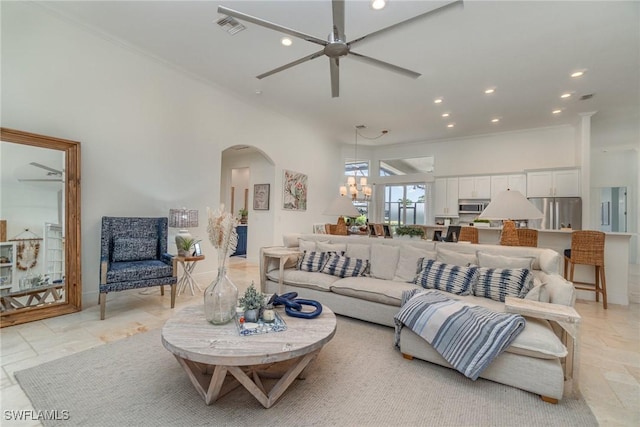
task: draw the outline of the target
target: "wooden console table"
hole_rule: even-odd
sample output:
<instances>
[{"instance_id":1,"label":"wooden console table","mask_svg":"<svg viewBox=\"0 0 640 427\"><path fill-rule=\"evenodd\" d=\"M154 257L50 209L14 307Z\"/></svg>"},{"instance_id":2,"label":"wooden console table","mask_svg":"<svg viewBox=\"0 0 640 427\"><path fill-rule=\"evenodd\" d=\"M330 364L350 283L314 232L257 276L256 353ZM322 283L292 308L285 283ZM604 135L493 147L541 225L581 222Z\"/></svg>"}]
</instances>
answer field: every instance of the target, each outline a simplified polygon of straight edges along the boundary
<instances>
[{"instance_id":1,"label":"wooden console table","mask_svg":"<svg viewBox=\"0 0 640 427\"><path fill-rule=\"evenodd\" d=\"M573 307L530 300L513 297L506 297L505 302L505 308L506 312L519 314L526 316L543 319L556 323L564 330L561 338L568 351L564 364L565 383L568 394L574 394L578 392L579 352L579 340L581 317Z\"/></svg>"}]
</instances>

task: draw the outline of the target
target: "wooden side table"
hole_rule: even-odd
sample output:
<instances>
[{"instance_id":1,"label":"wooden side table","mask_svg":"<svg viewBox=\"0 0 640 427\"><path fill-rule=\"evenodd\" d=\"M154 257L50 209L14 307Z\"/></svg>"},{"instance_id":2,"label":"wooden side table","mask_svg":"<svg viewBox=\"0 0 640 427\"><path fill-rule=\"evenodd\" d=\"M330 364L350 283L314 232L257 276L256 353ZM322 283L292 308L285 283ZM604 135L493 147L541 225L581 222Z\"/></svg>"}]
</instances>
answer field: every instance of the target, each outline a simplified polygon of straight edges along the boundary
<instances>
[{"instance_id":1,"label":"wooden side table","mask_svg":"<svg viewBox=\"0 0 640 427\"><path fill-rule=\"evenodd\" d=\"M267 278L267 266L269 258L279 259L279 274L278 293L283 294L283 280L284 266L291 257L298 257L300 254L299 249L282 247L268 247L261 249L261 275L260 288L261 292L264 292Z\"/></svg>"},{"instance_id":2,"label":"wooden side table","mask_svg":"<svg viewBox=\"0 0 640 427\"><path fill-rule=\"evenodd\" d=\"M197 288L201 293L202 290L192 276L192 273L195 268L197 262L205 259L204 254L199 256L191 256L183 257L177 256L176 259L183 269L183 275L178 279L177 286L177 294L179 295L186 290L188 286L192 296L195 295L194 288Z\"/></svg>"},{"instance_id":3,"label":"wooden side table","mask_svg":"<svg viewBox=\"0 0 640 427\"><path fill-rule=\"evenodd\" d=\"M564 364L565 383L568 387L567 389L568 393L577 393L578 389L579 369L579 340L581 317L573 307L530 300L513 297L506 297L505 302L505 308L506 312L519 314L526 316L548 320L556 323L564 330L561 338L568 351Z\"/></svg>"}]
</instances>

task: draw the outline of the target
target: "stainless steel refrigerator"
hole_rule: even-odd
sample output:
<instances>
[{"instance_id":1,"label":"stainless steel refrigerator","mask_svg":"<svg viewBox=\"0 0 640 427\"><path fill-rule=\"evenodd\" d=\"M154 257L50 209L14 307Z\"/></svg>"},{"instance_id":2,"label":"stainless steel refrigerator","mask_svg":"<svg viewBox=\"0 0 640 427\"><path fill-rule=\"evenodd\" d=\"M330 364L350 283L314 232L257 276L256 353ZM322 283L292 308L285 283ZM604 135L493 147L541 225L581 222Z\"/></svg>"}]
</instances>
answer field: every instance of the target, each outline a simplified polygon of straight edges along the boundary
<instances>
[{"instance_id":1,"label":"stainless steel refrigerator","mask_svg":"<svg viewBox=\"0 0 640 427\"><path fill-rule=\"evenodd\" d=\"M580 197L558 197L556 198L531 198L529 199L544 215L541 220L533 220L529 221L529 227L533 228L555 230L563 228L571 228L575 230L582 230L582 202Z\"/></svg>"}]
</instances>

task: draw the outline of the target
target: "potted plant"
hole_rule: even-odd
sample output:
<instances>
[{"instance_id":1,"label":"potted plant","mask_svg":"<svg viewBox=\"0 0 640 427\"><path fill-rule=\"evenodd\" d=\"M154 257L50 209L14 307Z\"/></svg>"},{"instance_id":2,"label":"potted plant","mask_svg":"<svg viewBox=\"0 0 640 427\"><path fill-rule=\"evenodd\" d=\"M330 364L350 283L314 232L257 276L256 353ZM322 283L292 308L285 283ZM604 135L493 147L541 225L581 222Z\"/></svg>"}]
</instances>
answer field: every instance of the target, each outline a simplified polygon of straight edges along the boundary
<instances>
[{"instance_id":1,"label":"potted plant","mask_svg":"<svg viewBox=\"0 0 640 427\"><path fill-rule=\"evenodd\" d=\"M401 237L408 236L410 239L415 237L422 238L424 235L424 230L420 227L408 226L397 226L395 230L396 235Z\"/></svg>"},{"instance_id":2,"label":"potted plant","mask_svg":"<svg viewBox=\"0 0 640 427\"><path fill-rule=\"evenodd\" d=\"M490 227L490 220L486 219L475 218L473 222L473 225L477 227L482 227L486 228Z\"/></svg>"},{"instance_id":3,"label":"potted plant","mask_svg":"<svg viewBox=\"0 0 640 427\"><path fill-rule=\"evenodd\" d=\"M239 300L239 305L243 308L244 312L244 317L246 322L257 322L259 316L260 310L264 305L264 295L255 288L253 280L250 285L247 289L244 294Z\"/></svg>"},{"instance_id":4,"label":"potted plant","mask_svg":"<svg viewBox=\"0 0 640 427\"><path fill-rule=\"evenodd\" d=\"M193 249L194 245L200 241L193 238L184 238L176 239L176 243L178 251L178 256L185 257L191 256Z\"/></svg>"},{"instance_id":5,"label":"potted plant","mask_svg":"<svg viewBox=\"0 0 640 427\"><path fill-rule=\"evenodd\" d=\"M238 214L239 212L240 218L240 222L241 224L245 224L247 223L248 215L248 210L246 209L239 209Z\"/></svg>"}]
</instances>

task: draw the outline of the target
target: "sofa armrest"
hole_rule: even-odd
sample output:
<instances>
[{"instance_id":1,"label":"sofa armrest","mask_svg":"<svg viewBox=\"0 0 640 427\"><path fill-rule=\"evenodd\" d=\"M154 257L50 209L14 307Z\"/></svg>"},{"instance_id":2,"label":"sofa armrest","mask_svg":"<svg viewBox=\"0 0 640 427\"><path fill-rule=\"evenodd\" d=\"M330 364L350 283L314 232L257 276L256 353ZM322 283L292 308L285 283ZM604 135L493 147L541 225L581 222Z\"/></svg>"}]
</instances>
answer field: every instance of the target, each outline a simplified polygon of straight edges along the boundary
<instances>
[{"instance_id":1,"label":"sofa armrest","mask_svg":"<svg viewBox=\"0 0 640 427\"><path fill-rule=\"evenodd\" d=\"M558 274L548 274L544 272L540 272L539 277L542 282L546 284L546 289L549 294L549 302L553 304L557 304L574 307L576 298L575 289L572 283L567 281L561 276Z\"/></svg>"},{"instance_id":2,"label":"sofa armrest","mask_svg":"<svg viewBox=\"0 0 640 427\"><path fill-rule=\"evenodd\" d=\"M172 266L172 274L175 278L176 277L177 269L177 259L174 255L167 253L163 253L160 258L161 261L166 264Z\"/></svg>"},{"instance_id":3,"label":"sofa armrest","mask_svg":"<svg viewBox=\"0 0 640 427\"><path fill-rule=\"evenodd\" d=\"M107 281L107 271L109 266L109 262L107 260L103 259L102 259L100 265L100 285L105 285Z\"/></svg>"}]
</instances>

